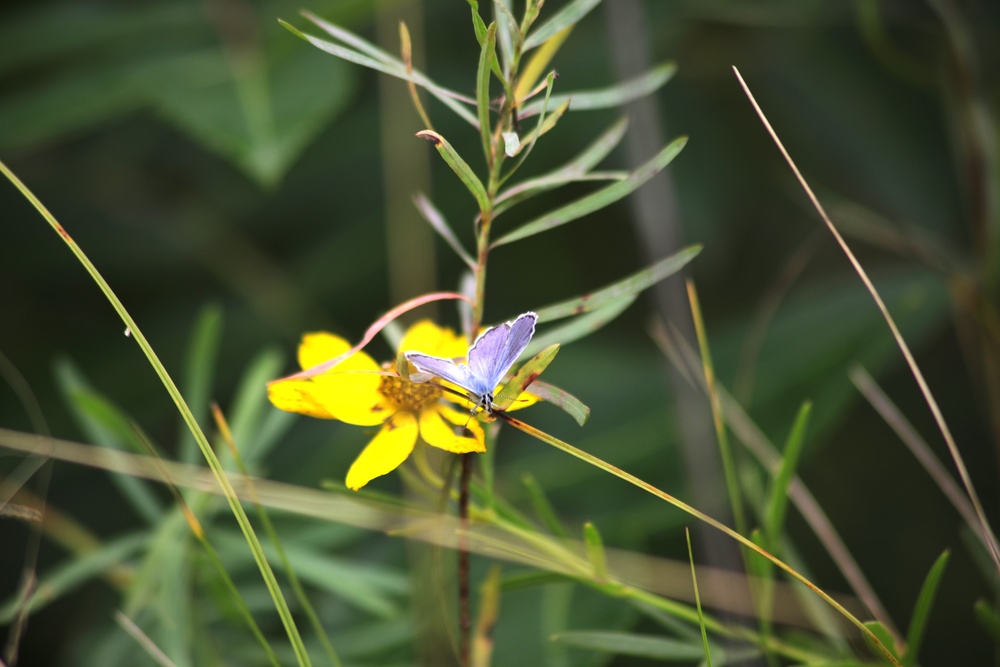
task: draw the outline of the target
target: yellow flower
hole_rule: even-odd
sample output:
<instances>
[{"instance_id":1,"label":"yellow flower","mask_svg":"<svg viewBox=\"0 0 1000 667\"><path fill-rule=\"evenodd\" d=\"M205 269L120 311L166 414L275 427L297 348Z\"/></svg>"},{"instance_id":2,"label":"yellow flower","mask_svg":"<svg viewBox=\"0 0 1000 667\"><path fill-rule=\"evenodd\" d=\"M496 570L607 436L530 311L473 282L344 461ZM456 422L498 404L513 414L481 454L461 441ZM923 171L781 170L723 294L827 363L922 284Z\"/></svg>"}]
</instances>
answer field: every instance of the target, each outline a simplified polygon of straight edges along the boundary
<instances>
[{"instance_id":1,"label":"yellow flower","mask_svg":"<svg viewBox=\"0 0 1000 667\"><path fill-rule=\"evenodd\" d=\"M395 375L391 362L380 367L366 352L356 352L329 372L304 379L280 380L269 385L269 399L278 408L315 417L333 419L361 426L383 425L349 469L345 484L356 491L376 477L387 474L403 463L415 447L418 437L428 444L453 453L484 452L485 448L483 428L467 411L457 410L439 399L446 398L457 400L434 383L415 384ZM446 358L464 357L467 351L467 342L449 329L443 329L426 320L415 324L406 332L400 346L401 351L414 350ZM345 340L328 332L304 334L298 353L298 362L304 370L348 351L352 346ZM464 427L472 436L456 435L456 427Z\"/></svg>"}]
</instances>

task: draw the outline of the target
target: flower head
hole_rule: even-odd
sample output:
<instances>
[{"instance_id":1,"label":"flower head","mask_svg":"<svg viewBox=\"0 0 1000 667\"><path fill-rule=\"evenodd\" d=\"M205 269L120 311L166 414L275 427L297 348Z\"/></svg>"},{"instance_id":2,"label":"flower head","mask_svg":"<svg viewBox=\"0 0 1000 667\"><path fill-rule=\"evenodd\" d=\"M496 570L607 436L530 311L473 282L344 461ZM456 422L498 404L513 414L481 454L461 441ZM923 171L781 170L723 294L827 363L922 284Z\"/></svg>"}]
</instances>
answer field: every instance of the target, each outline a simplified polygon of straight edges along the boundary
<instances>
[{"instance_id":1,"label":"flower head","mask_svg":"<svg viewBox=\"0 0 1000 667\"><path fill-rule=\"evenodd\" d=\"M392 363L379 364L364 352L356 352L330 371L311 377L276 381L269 386L269 399L278 408L315 417L333 419L361 426L382 425L380 429L354 462L347 474L346 485L355 491L376 477L387 474L403 463L416 446L418 438L427 444L454 453L484 452L485 448L483 428L468 412L454 408L448 401L464 402L433 383L413 383L395 374ZM417 350L440 357L461 358L467 353L467 342L452 331L425 320L410 326L401 342L400 351ZM346 340L326 332L305 334L298 350L298 361L304 370L348 351L352 347ZM456 426L468 435L458 435Z\"/></svg>"}]
</instances>

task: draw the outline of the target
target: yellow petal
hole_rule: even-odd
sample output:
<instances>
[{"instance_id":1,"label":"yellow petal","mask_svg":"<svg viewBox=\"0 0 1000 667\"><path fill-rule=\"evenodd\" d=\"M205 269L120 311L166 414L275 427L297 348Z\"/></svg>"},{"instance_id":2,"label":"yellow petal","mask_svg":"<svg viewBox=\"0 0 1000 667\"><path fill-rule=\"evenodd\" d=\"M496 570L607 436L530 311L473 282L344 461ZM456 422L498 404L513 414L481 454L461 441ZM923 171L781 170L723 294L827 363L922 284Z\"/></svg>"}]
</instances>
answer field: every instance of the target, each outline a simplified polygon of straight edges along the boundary
<instances>
[{"instance_id":1,"label":"yellow petal","mask_svg":"<svg viewBox=\"0 0 1000 667\"><path fill-rule=\"evenodd\" d=\"M441 328L429 320L422 320L410 326L399 346L399 352L415 351L444 358L466 357L468 349L468 341L448 328Z\"/></svg>"},{"instance_id":2,"label":"yellow petal","mask_svg":"<svg viewBox=\"0 0 1000 667\"><path fill-rule=\"evenodd\" d=\"M268 386L268 398L274 406L282 410L299 413L314 417L331 419L335 418L328 408L316 399L314 395L312 382L308 380L286 380L273 383Z\"/></svg>"},{"instance_id":3,"label":"yellow petal","mask_svg":"<svg viewBox=\"0 0 1000 667\"><path fill-rule=\"evenodd\" d=\"M358 490L374 478L387 474L402 464L412 451L417 440L418 430L416 417L411 412L398 412L389 419L371 442L364 449L349 469L346 480L346 485L353 490Z\"/></svg>"},{"instance_id":4,"label":"yellow petal","mask_svg":"<svg viewBox=\"0 0 1000 667\"><path fill-rule=\"evenodd\" d=\"M338 336L325 332L305 333L298 349L298 360L301 367L307 369L329 360L342 354L352 347L349 342ZM378 370L378 365L366 352L357 352L336 366L332 372L340 372L352 370Z\"/></svg>"},{"instance_id":5,"label":"yellow petal","mask_svg":"<svg viewBox=\"0 0 1000 667\"><path fill-rule=\"evenodd\" d=\"M322 406L335 418L350 424L365 426L381 424L395 411L396 406L379 392L382 375L365 371L345 372L333 371L310 379L309 399Z\"/></svg>"},{"instance_id":6,"label":"yellow petal","mask_svg":"<svg viewBox=\"0 0 1000 667\"><path fill-rule=\"evenodd\" d=\"M435 404L421 411L420 416L420 433L423 440L428 444L453 453L485 452L483 429L468 413L463 415L440 404ZM472 433L473 437L456 435L452 424L462 426L468 423L468 431Z\"/></svg>"}]
</instances>

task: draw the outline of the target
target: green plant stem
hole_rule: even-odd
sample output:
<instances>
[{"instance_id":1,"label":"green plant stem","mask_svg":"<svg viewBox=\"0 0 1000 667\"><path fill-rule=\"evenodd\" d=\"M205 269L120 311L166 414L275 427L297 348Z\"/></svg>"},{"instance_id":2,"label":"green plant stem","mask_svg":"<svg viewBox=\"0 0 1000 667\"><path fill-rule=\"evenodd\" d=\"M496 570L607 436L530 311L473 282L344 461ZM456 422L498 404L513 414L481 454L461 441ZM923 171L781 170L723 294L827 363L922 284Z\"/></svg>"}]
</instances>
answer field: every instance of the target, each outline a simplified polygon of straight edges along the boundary
<instances>
[{"instance_id":1,"label":"green plant stem","mask_svg":"<svg viewBox=\"0 0 1000 667\"><path fill-rule=\"evenodd\" d=\"M28 200L63 240L95 282L127 327L127 331L134 338L163 384L197 443L213 474L221 488L246 539L290 640L299 665L311 666L311 661L277 581L247 516L221 464L173 380L149 343L127 310L93 264L64 228L47 209L4 163L0 161L0 170Z\"/></svg>"}]
</instances>

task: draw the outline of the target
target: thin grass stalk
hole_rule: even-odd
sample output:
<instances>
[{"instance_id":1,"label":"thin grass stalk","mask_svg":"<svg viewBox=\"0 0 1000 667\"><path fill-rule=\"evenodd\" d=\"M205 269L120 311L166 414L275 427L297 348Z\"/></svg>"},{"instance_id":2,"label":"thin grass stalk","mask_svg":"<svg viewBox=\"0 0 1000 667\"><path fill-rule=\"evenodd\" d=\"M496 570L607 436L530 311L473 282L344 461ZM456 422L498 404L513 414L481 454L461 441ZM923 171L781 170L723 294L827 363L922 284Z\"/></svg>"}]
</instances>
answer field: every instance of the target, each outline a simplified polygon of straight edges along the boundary
<instances>
[{"instance_id":1,"label":"thin grass stalk","mask_svg":"<svg viewBox=\"0 0 1000 667\"><path fill-rule=\"evenodd\" d=\"M729 527L704 513L639 478L571 445L537 429L505 413L498 412L497 415L507 423L527 434L579 459L615 476L667 502L727 535L748 549L762 556L811 590L862 632L884 655L895 667L903 667L891 652L868 627L828 594L793 568Z\"/></svg>"},{"instance_id":2,"label":"thin grass stalk","mask_svg":"<svg viewBox=\"0 0 1000 667\"><path fill-rule=\"evenodd\" d=\"M218 405L213 403L211 407L213 415L221 436L229 449L235 463L244 477L248 497L253 504L258 517L276 552L296 597L326 653L330 664L336 667L342 667L342 663L327 634L286 553L268 512L259 501L253 479L234 440L227 420Z\"/></svg>"},{"instance_id":3,"label":"thin grass stalk","mask_svg":"<svg viewBox=\"0 0 1000 667\"><path fill-rule=\"evenodd\" d=\"M1000 545L988 521L964 461L941 410L899 329L868 275L842 236L832 222L826 211L792 159L764 114L738 70L734 67L734 73L758 116L811 202L869 292L886 322L915 379L941 433L958 471L968 496L976 511L980 530L989 547L989 551L995 567L1000 573Z\"/></svg>"},{"instance_id":4,"label":"thin grass stalk","mask_svg":"<svg viewBox=\"0 0 1000 667\"><path fill-rule=\"evenodd\" d=\"M229 480L189 407L164 366L132 317L94 265L65 229L25 185L0 160L0 170L36 209L66 244L92 278L127 327L126 331L134 338L167 391L195 439L213 474L224 494L249 546L290 640L299 665L311 667L311 663L293 618L261 546Z\"/></svg>"}]
</instances>

